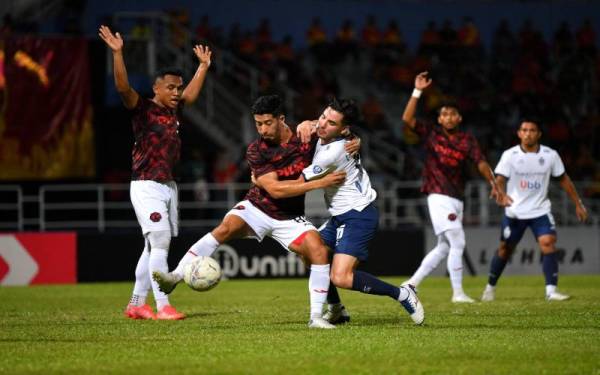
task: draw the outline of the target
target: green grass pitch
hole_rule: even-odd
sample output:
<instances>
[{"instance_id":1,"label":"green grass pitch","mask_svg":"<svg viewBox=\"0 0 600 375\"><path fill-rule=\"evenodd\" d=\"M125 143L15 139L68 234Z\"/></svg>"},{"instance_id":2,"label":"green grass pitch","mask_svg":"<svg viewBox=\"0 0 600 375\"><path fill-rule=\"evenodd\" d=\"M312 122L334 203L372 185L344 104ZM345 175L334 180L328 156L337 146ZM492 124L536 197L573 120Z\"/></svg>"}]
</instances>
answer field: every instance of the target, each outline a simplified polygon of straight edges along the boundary
<instances>
[{"instance_id":1,"label":"green grass pitch","mask_svg":"<svg viewBox=\"0 0 600 375\"><path fill-rule=\"evenodd\" d=\"M0 287L0 374L55 373L86 374L102 373L155 374L492 374L600 374L600 276L561 276L559 289L572 295L572 300L565 302L545 302L543 280L541 276L505 276L500 282L495 302L460 305L450 304L450 287L447 278L428 278L419 288L426 315L424 327L414 326L401 306L388 298L343 291L341 296L352 316L352 322L335 330L309 330L306 326L308 315L307 279L285 280L225 280L214 290L204 293L194 292L180 284L170 301L189 316L185 321L135 321L124 318L122 313L131 292L132 283L83 284L70 286ZM486 279L466 277L465 290L474 297L480 297ZM404 278L386 278L397 285Z\"/></svg>"}]
</instances>

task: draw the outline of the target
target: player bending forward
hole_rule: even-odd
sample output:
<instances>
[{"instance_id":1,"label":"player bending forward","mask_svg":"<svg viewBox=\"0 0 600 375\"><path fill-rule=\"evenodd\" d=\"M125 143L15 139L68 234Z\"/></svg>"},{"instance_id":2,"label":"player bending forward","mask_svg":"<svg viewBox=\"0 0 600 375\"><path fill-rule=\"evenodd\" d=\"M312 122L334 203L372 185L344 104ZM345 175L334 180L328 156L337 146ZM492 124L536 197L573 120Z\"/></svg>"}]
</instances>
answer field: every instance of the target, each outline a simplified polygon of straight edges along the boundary
<instances>
[{"instance_id":1,"label":"player bending forward","mask_svg":"<svg viewBox=\"0 0 600 375\"><path fill-rule=\"evenodd\" d=\"M415 273L406 283L418 286L422 280L434 270L445 257L447 257L447 266L453 291L452 302L459 303L471 303L475 301L465 294L462 285L463 268L462 257L465 246L465 234L462 224L464 204L465 164L468 159L476 165L479 172L491 184L491 196L501 203L503 193L497 189L491 168L484 158L476 138L472 135L459 129L462 118L457 107L453 105L445 105L440 108L437 120L438 126L417 121L415 117L417 102L422 93L432 82L425 71L416 77L414 90L403 114L403 122L420 136L427 153L423 174L423 183L421 191L427 194L428 209L437 241L437 246L428 253Z\"/></svg>"},{"instance_id":2,"label":"player bending forward","mask_svg":"<svg viewBox=\"0 0 600 375\"><path fill-rule=\"evenodd\" d=\"M356 270L360 261L365 261L368 256L368 243L375 235L379 221L379 214L375 203L376 191L371 187L370 178L362 166L358 153L354 158L345 151L346 138L342 135L348 133L351 125L356 125L360 113L354 101L333 99L318 120L305 122L299 125L298 132L303 134L302 138L306 139L308 134L315 130L319 138L312 164L303 170L303 179L293 182L298 186L305 180L310 181L321 178L333 172L342 171L346 173L346 179L342 185L325 187L325 200L331 216L320 229L320 233L325 243L334 252L331 270L331 284L327 295L328 309L324 317L332 324L348 322L350 317L341 301L336 287L358 291L363 293L390 297L401 304L416 324L422 324L424 320L424 309L411 285L397 287L385 282L367 272ZM286 198L296 195L294 186L290 185L284 186L285 182L278 182L265 187L268 190L279 190Z\"/></svg>"},{"instance_id":3,"label":"player bending forward","mask_svg":"<svg viewBox=\"0 0 600 375\"><path fill-rule=\"evenodd\" d=\"M284 180L291 184L311 162L316 142L308 144L301 141L286 124L282 109L282 99L277 95L259 97L251 108L260 138L248 146L246 157L255 178L264 189L254 185L248 192L244 200L235 205L226 215L221 223L192 246L171 273L156 272L152 275L165 293L170 293L183 278L183 267L198 256L211 256L220 244L237 238L252 237L261 241L266 236L273 238L287 249L299 254L310 267L309 287L310 301L310 319L308 324L310 328L336 328L321 317L330 282L330 266L326 249L316 228L304 216L304 195L307 191L342 183L345 177L343 173L330 174L321 179L294 185L295 198L284 198L277 189L269 189L270 186L280 180Z\"/></svg>"},{"instance_id":4,"label":"player bending forward","mask_svg":"<svg viewBox=\"0 0 600 375\"><path fill-rule=\"evenodd\" d=\"M556 240L555 223L551 213L551 203L548 197L550 176L558 179L561 187L565 190L575 205L577 218L582 222L587 220L588 214L571 180L567 174L559 154L554 150L539 143L541 132L538 121L523 120L517 133L521 143L505 151L495 169L497 186L508 193L507 204L501 226L500 246L491 261L488 283L482 295L482 301L494 301L496 284L513 252L528 226L532 231L543 254L542 270L545 276L545 294L548 301L566 301L570 296L557 292L558 274L558 263L555 244Z\"/></svg>"}]
</instances>

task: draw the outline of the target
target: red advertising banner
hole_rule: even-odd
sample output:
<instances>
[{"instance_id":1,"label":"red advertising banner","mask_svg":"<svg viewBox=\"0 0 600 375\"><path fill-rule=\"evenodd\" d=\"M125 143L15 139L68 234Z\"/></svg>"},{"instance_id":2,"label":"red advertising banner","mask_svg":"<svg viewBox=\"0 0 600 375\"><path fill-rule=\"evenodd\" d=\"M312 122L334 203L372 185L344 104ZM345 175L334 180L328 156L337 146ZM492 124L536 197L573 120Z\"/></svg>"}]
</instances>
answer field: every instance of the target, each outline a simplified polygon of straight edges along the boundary
<instances>
[{"instance_id":1,"label":"red advertising banner","mask_svg":"<svg viewBox=\"0 0 600 375\"><path fill-rule=\"evenodd\" d=\"M34 233L0 234L0 285L21 285L40 284L77 283L77 238L75 232L65 232L63 233Z\"/></svg>"},{"instance_id":2,"label":"red advertising banner","mask_svg":"<svg viewBox=\"0 0 600 375\"><path fill-rule=\"evenodd\" d=\"M87 41L82 38L42 38L31 35L0 39L0 180L31 179L58 179L68 177L93 177L95 173L94 147L89 67Z\"/></svg>"}]
</instances>

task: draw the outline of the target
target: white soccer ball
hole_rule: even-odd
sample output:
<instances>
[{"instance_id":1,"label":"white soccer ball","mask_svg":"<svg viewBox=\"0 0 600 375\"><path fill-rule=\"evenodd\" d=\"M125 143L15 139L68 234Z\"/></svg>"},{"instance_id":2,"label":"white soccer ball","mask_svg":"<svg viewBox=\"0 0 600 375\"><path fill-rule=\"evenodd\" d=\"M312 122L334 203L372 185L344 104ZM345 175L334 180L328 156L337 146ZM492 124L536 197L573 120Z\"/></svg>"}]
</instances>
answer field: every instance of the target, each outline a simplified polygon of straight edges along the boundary
<instances>
[{"instance_id":1,"label":"white soccer ball","mask_svg":"<svg viewBox=\"0 0 600 375\"><path fill-rule=\"evenodd\" d=\"M205 256L199 256L184 267L184 282L192 289L198 291L207 291L215 287L220 282L222 275L221 267L215 259Z\"/></svg>"}]
</instances>

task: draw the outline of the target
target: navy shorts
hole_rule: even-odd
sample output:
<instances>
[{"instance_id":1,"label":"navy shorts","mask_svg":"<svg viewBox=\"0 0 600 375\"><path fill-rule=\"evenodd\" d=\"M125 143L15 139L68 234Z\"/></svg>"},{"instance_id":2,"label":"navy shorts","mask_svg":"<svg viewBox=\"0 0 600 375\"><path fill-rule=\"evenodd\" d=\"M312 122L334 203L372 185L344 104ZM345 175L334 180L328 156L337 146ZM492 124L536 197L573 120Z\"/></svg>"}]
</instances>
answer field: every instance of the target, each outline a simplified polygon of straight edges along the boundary
<instances>
[{"instance_id":1,"label":"navy shorts","mask_svg":"<svg viewBox=\"0 0 600 375\"><path fill-rule=\"evenodd\" d=\"M510 244L514 244L515 245L520 242L525 231L529 227L530 227L537 241L540 236L549 234L556 235L554 219L550 213L536 218L524 219L509 218L505 214L502 220L500 240Z\"/></svg>"},{"instance_id":2,"label":"navy shorts","mask_svg":"<svg viewBox=\"0 0 600 375\"><path fill-rule=\"evenodd\" d=\"M334 251L334 254L338 253L350 255L355 257L361 261L365 261L368 257L368 243L374 236L377 230L379 221L379 213L373 202L361 211L351 210L343 214L336 216L332 216L320 229L320 234L326 245Z\"/></svg>"}]
</instances>

